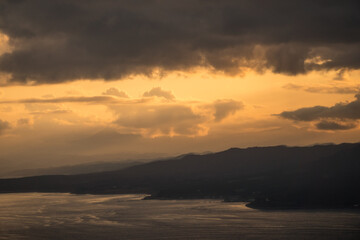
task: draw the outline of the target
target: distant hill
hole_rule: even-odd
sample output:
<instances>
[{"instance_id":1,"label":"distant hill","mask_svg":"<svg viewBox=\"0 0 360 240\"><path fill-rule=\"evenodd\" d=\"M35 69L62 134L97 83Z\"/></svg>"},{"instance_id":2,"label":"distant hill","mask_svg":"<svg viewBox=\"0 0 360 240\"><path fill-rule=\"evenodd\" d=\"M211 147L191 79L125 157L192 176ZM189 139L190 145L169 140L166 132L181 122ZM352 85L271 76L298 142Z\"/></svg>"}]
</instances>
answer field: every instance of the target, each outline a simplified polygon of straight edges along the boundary
<instances>
[{"instance_id":1,"label":"distant hill","mask_svg":"<svg viewBox=\"0 0 360 240\"><path fill-rule=\"evenodd\" d=\"M354 144L320 145L305 147L288 147L284 146L264 147L258 147L243 149L233 148L222 152L200 155L190 154L168 160L157 161L130 167L120 170L101 173L74 175L43 176L14 179L6 179L0 180L0 192L62 192L104 194L129 193L146 193L151 194L150 198L163 199L220 198L230 201L253 201L249 206L261 208L272 208L276 207L285 208L308 208L313 207L320 208L355 207L360 204L360 143Z\"/></svg>"},{"instance_id":2,"label":"distant hill","mask_svg":"<svg viewBox=\"0 0 360 240\"><path fill-rule=\"evenodd\" d=\"M80 164L55 167L45 168L40 168L19 170L7 172L3 173L0 177L5 178L13 178L33 176L48 175L70 175L91 173L100 172L111 171L118 170L137 165L144 163L146 161L123 161L119 162L97 162Z\"/></svg>"}]
</instances>

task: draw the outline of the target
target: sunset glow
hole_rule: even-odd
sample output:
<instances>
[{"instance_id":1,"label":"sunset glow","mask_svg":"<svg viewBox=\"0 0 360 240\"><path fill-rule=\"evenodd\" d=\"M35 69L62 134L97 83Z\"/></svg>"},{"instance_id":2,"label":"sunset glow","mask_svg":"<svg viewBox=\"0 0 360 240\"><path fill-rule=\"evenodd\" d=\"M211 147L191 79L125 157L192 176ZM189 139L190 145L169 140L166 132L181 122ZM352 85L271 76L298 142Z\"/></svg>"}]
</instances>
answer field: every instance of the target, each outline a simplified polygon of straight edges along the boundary
<instances>
[{"instance_id":1,"label":"sunset glow","mask_svg":"<svg viewBox=\"0 0 360 240\"><path fill-rule=\"evenodd\" d=\"M0 165L4 170L65 165L102 159L105 155L118 154L115 158L119 160L130 158L168 156L191 152L219 151L226 148L271 145L308 145L316 143L359 142L360 70L351 57L351 51L359 51L359 37L349 40L349 32L344 29L332 43L326 35L333 33L327 29L318 34L316 27L303 31L308 38L299 36L276 21L269 23L269 29L261 31L250 15L247 20L253 29L241 25L248 33L244 34L231 23L240 21L231 9L232 0L218 11L228 12L227 17L217 17L215 1L202 6L195 3L190 7L184 2L175 7L161 1L139 8L132 3L114 4L112 13L110 5L104 5L98 10L95 1L87 6L67 1L53 5L75 10L64 20L61 16L44 14L39 18L49 18L50 26L45 21L33 19L24 12L29 3L25 2L21 4L5 3L7 11L1 16L0 33L0 135ZM298 116L295 110L322 106L330 112L314 116ZM122 25L121 14L132 23L135 33ZM21 15L28 25L16 21L10 26L9 20ZM177 17L166 23L164 19L174 10ZM293 38L283 39L280 31L287 31ZM90 19L100 19L101 15L107 19L97 25ZM347 105L352 103L352 113L346 113ZM186 9L197 16L173 9ZM115 34L115 29L124 30L124 34ZM66 23L71 20L75 21L73 28ZM88 13L89 18L82 18L83 11ZM253 11L254 6L248 4L249 11ZM179 23L184 23L188 29L183 29ZM43 1L35 1L34 7ZM264 12L264 20L270 17ZM300 23L307 25L307 19ZM52 7L45 4L44 9ZM350 60L346 62L347 53ZM153 29L148 32L143 29Z\"/></svg>"}]
</instances>

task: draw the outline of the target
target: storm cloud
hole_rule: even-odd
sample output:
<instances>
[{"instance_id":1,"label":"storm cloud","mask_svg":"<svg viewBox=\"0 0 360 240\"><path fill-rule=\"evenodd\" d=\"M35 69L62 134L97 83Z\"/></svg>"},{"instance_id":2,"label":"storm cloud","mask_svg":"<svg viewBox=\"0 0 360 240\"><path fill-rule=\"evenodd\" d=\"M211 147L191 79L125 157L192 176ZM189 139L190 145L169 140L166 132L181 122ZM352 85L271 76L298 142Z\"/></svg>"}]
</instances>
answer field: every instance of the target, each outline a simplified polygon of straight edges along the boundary
<instances>
[{"instance_id":1,"label":"storm cloud","mask_svg":"<svg viewBox=\"0 0 360 240\"><path fill-rule=\"evenodd\" d=\"M312 70L323 70L360 69L360 16L359 12L360 2L355 0L334 1L314 0L310 1L264 0L227 0L223 1L205 0L126 0L122 1L108 0L101 1L93 0L86 1L58 0L5 0L0 2L0 32L8 36L11 51L0 56L0 72L12 75L6 84L35 84L64 82L79 79L97 79L114 80L137 74L152 75L154 70L168 71L179 70L188 70L199 66L231 74L239 74L244 66L261 71L268 68L277 73L292 75L302 74Z\"/></svg>"}]
</instances>

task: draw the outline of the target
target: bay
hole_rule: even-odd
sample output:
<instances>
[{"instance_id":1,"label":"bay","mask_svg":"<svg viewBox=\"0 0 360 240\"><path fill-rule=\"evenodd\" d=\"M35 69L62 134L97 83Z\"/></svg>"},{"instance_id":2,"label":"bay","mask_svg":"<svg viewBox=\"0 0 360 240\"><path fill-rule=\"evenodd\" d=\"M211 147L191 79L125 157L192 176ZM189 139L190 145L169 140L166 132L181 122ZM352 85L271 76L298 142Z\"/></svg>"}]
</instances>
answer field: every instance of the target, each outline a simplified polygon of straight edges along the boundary
<instances>
[{"instance_id":1,"label":"bay","mask_svg":"<svg viewBox=\"0 0 360 240\"><path fill-rule=\"evenodd\" d=\"M60 193L17 193L17 194L0 194L0 240L7 240L20 239L41 240L76 239L80 240L107 239L243 239L311 239L329 240L336 239L360 239L360 212L345 210L328 210L264 211L247 208L244 203L232 203L215 200L142 200L145 195L76 195Z\"/></svg>"}]
</instances>

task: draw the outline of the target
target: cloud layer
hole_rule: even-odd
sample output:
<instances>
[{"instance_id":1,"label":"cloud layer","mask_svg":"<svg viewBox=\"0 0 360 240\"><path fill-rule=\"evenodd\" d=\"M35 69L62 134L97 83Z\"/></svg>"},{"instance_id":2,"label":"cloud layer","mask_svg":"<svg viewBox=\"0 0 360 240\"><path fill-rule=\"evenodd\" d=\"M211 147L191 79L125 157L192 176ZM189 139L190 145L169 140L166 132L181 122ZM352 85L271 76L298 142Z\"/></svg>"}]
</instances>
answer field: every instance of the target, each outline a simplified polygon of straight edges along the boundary
<instances>
[{"instance_id":1,"label":"cloud layer","mask_svg":"<svg viewBox=\"0 0 360 240\"><path fill-rule=\"evenodd\" d=\"M352 122L348 123L344 123L328 120L322 120L322 121L316 124L316 127L321 130L347 130L355 128L357 126L356 124Z\"/></svg>"},{"instance_id":2,"label":"cloud layer","mask_svg":"<svg viewBox=\"0 0 360 240\"><path fill-rule=\"evenodd\" d=\"M234 114L238 111L244 107L243 103L238 101L230 100L216 100L213 105L215 110L214 115L215 121L218 122L222 120L230 115Z\"/></svg>"},{"instance_id":3,"label":"cloud layer","mask_svg":"<svg viewBox=\"0 0 360 240\"><path fill-rule=\"evenodd\" d=\"M50 96L38 98L29 98L10 100L1 100L0 105L23 105L29 118L24 118L24 113L18 121L16 126L29 125L31 117L35 119L35 123L41 121L72 125L80 122L90 124L104 124L121 129L124 132L148 137L169 136L202 136L206 135L212 124L219 125L222 120L235 114L245 106L242 102L231 99L224 99L211 102L204 102L198 101L194 102L182 101L175 98L171 91L157 87L149 90L144 93L142 98L122 98L127 96L122 92L115 88L110 88L105 91L102 96L70 96L56 97ZM102 105L106 107L101 110L93 108L95 112L89 111L85 111L78 115L78 112L95 105ZM108 115L104 123L101 119L100 115ZM96 111L103 111L106 110L100 114ZM95 118L93 123L90 118ZM159 97L161 101L158 99L153 97Z\"/></svg>"},{"instance_id":4,"label":"cloud layer","mask_svg":"<svg viewBox=\"0 0 360 240\"><path fill-rule=\"evenodd\" d=\"M206 119L200 115L193 112L193 111L190 107L181 105L166 105L164 106L150 106L138 108L126 113L120 113L118 118L115 123L123 127L141 130L145 130L147 135L198 135L202 129L201 123L204 123Z\"/></svg>"},{"instance_id":5,"label":"cloud layer","mask_svg":"<svg viewBox=\"0 0 360 240\"><path fill-rule=\"evenodd\" d=\"M10 124L6 121L4 121L0 119L0 136L5 130L10 128Z\"/></svg>"},{"instance_id":6,"label":"cloud layer","mask_svg":"<svg viewBox=\"0 0 360 240\"><path fill-rule=\"evenodd\" d=\"M171 101L175 100L175 96L171 93L171 91L162 90L160 87L155 87L157 88L153 88L149 91L147 91L142 95L145 97L154 97L154 96L158 97L162 97L166 99Z\"/></svg>"},{"instance_id":7,"label":"cloud layer","mask_svg":"<svg viewBox=\"0 0 360 240\"><path fill-rule=\"evenodd\" d=\"M232 74L238 74L244 66L258 70L270 69L274 72L293 75L304 73L310 70L347 69L360 69L360 18L358 12L360 2L355 0L333 1L314 0L310 1L264 0L219 1L189 0L178 1L172 0L127 0L123 1L107 0L102 1L40 0L5 0L0 2L0 31L8 36L11 51L0 56L0 71L12 75L7 84L32 82L36 84L64 82L79 79L118 79L135 74L143 74L152 75L154 70L158 69L162 71L185 70L200 66Z\"/></svg>"},{"instance_id":8,"label":"cloud layer","mask_svg":"<svg viewBox=\"0 0 360 240\"><path fill-rule=\"evenodd\" d=\"M128 96L124 91L120 91L116 88L113 87L106 90L106 91L101 94L105 95L114 96L124 98L128 98Z\"/></svg>"},{"instance_id":9,"label":"cloud layer","mask_svg":"<svg viewBox=\"0 0 360 240\"><path fill-rule=\"evenodd\" d=\"M360 87L359 85L353 86L344 86L346 87L336 86L329 87L327 86L304 86L290 83L283 86L283 88L290 90L301 90L306 92L315 93L334 94L355 94L359 92L360 92Z\"/></svg>"},{"instance_id":10,"label":"cloud layer","mask_svg":"<svg viewBox=\"0 0 360 240\"><path fill-rule=\"evenodd\" d=\"M11 104L18 103L22 104L33 103L64 103L68 102L79 103L106 103L117 102L121 101L117 99L109 96L94 96L86 97L81 96L77 97L69 97L49 98L44 99L42 98L34 98L15 100L4 100L0 101L0 104Z\"/></svg>"},{"instance_id":11,"label":"cloud layer","mask_svg":"<svg viewBox=\"0 0 360 240\"><path fill-rule=\"evenodd\" d=\"M345 130L357 127L354 121L360 120L360 94L357 94L354 101L345 103L338 103L331 107L317 106L305 108L301 108L294 111L285 111L278 115L281 117L292 120L299 121L307 121L305 122L321 120L321 122L317 123L316 126L318 129L325 130ZM338 121L344 122L342 123Z\"/></svg>"}]
</instances>

